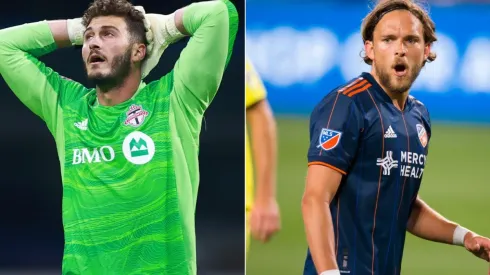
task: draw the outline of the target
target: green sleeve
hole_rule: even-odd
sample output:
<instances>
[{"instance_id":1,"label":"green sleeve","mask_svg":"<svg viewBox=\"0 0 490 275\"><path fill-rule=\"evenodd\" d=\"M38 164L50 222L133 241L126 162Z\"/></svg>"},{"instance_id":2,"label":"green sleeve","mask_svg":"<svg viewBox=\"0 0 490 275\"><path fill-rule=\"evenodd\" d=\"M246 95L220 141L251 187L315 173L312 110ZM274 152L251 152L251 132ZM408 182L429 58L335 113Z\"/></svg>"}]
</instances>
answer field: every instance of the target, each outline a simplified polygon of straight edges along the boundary
<instances>
[{"instance_id":1,"label":"green sleeve","mask_svg":"<svg viewBox=\"0 0 490 275\"><path fill-rule=\"evenodd\" d=\"M55 135L56 131L56 120L59 110L58 108L83 95L87 90L80 84L62 77L36 58L47 54L53 51L57 48L49 26L46 21L42 21L13 27L0 30L0 73L9 87L24 105L25 105L33 112L44 120L52 134Z\"/></svg>"},{"instance_id":2,"label":"green sleeve","mask_svg":"<svg viewBox=\"0 0 490 275\"><path fill-rule=\"evenodd\" d=\"M229 0L219 0L194 3L184 8L183 21L185 29L190 33L191 37L187 45L183 50L174 68L174 92L179 98L190 113L197 118L201 117L210 104L216 94L223 76L224 71L230 59L238 28L238 14L234 5Z\"/></svg>"}]
</instances>

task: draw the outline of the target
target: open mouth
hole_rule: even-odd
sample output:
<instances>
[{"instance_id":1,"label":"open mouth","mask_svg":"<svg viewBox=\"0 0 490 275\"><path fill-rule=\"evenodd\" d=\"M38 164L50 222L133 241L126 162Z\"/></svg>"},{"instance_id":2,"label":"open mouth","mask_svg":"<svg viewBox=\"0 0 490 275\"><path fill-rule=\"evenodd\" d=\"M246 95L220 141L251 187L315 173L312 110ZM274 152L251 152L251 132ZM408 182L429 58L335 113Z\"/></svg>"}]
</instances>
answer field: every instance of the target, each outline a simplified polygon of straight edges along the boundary
<instances>
[{"instance_id":1,"label":"open mouth","mask_svg":"<svg viewBox=\"0 0 490 275\"><path fill-rule=\"evenodd\" d=\"M406 75L408 70L407 71L408 67L405 64L401 63L397 64L393 67L395 74L396 75L400 77Z\"/></svg>"},{"instance_id":2,"label":"open mouth","mask_svg":"<svg viewBox=\"0 0 490 275\"><path fill-rule=\"evenodd\" d=\"M94 54L90 56L89 60L89 64L100 64L106 61L105 58L100 55Z\"/></svg>"}]
</instances>

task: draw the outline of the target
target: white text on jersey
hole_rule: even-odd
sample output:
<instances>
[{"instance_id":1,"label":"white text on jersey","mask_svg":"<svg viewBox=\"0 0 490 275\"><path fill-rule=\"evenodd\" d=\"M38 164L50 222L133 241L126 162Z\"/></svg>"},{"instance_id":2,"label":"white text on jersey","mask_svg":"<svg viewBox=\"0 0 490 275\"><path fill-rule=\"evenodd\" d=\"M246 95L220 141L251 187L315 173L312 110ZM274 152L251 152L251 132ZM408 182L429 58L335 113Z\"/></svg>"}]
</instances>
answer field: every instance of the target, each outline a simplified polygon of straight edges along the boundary
<instances>
[{"instance_id":1,"label":"white text on jersey","mask_svg":"<svg viewBox=\"0 0 490 275\"><path fill-rule=\"evenodd\" d=\"M73 160L72 164L77 165L77 164L88 163L108 162L115 160L115 152L113 148L109 146L103 146L99 148L87 149L89 148L75 149L73 151Z\"/></svg>"},{"instance_id":2,"label":"white text on jersey","mask_svg":"<svg viewBox=\"0 0 490 275\"><path fill-rule=\"evenodd\" d=\"M409 177L419 179L422 177L426 160L426 155L422 154L418 154L414 152L401 151L400 164L401 162L400 169L400 176L405 177Z\"/></svg>"},{"instance_id":3,"label":"white text on jersey","mask_svg":"<svg viewBox=\"0 0 490 275\"><path fill-rule=\"evenodd\" d=\"M394 157L393 151L387 151L385 158L378 158L376 165L382 167L384 176L390 176L392 169L400 168L400 177L408 177L418 179L422 177L424 169L426 162L426 155L413 152L401 151L400 154L400 158Z\"/></svg>"}]
</instances>

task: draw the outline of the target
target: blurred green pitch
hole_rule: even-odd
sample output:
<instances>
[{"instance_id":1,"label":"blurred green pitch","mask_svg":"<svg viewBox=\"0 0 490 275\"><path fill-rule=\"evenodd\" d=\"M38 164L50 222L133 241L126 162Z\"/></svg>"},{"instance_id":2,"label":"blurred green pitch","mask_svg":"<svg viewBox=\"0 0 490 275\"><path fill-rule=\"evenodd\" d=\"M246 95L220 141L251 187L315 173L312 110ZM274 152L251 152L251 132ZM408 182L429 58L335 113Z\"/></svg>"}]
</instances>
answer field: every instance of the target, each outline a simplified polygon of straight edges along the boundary
<instances>
[{"instance_id":1,"label":"blurred green pitch","mask_svg":"<svg viewBox=\"0 0 490 275\"><path fill-rule=\"evenodd\" d=\"M441 124L433 123L433 135L431 140L427 163L420 192L421 197L441 214L482 235L490 236L490 183L488 175L490 171L490 127ZM282 218L282 231L269 243L264 245L252 240L247 261L246 275L271 275L275 274L290 275L301 275L306 252L306 243L300 205L306 174L306 154L308 146L308 120L304 118L281 118L277 118L279 143L278 196ZM488 275L489 264L477 258L462 248L421 240L407 232L407 236L401 274L431 275L435 274L454 275Z\"/></svg>"}]
</instances>

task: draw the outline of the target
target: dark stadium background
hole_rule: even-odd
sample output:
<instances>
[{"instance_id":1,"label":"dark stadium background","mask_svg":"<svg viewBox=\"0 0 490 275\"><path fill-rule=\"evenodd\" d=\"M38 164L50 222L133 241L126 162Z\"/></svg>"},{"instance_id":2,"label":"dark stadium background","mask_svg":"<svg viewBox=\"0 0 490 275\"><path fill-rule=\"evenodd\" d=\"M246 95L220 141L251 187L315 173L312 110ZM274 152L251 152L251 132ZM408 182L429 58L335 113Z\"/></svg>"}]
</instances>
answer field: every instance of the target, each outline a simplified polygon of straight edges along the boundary
<instances>
[{"instance_id":1,"label":"dark stadium background","mask_svg":"<svg viewBox=\"0 0 490 275\"><path fill-rule=\"evenodd\" d=\"M2 160L0 184L0 274L13 274L28 271L32 274L60 274L63 249L63 235L61 219L62 189L60 171L54 140L42 120L29 111L14 95L0 77L0 110L3 114L0 133L0 149ZM201 180L197 211L198 274L243 274L244 266L244 182L244 108L244 63L243 0L232 0L237 7L240 17L240 28L235 44L234 52L217 96L205 116L201 138L200 160ZM60 0L42 1L28 0L10 2L0 10L0 28L43 20L64 19L80 17L91 1L64 1ZM80 50L70 48L57 51L40 59L62 75L88 85L82 63ZM166 50L158 67L154 69L146 81L155 80L172 68L186 42L179 42ZM135 0L133 4L144 6L147 12L167 14L194 1L185 0L165 1Z\"/></svg>"}]
</instances>

